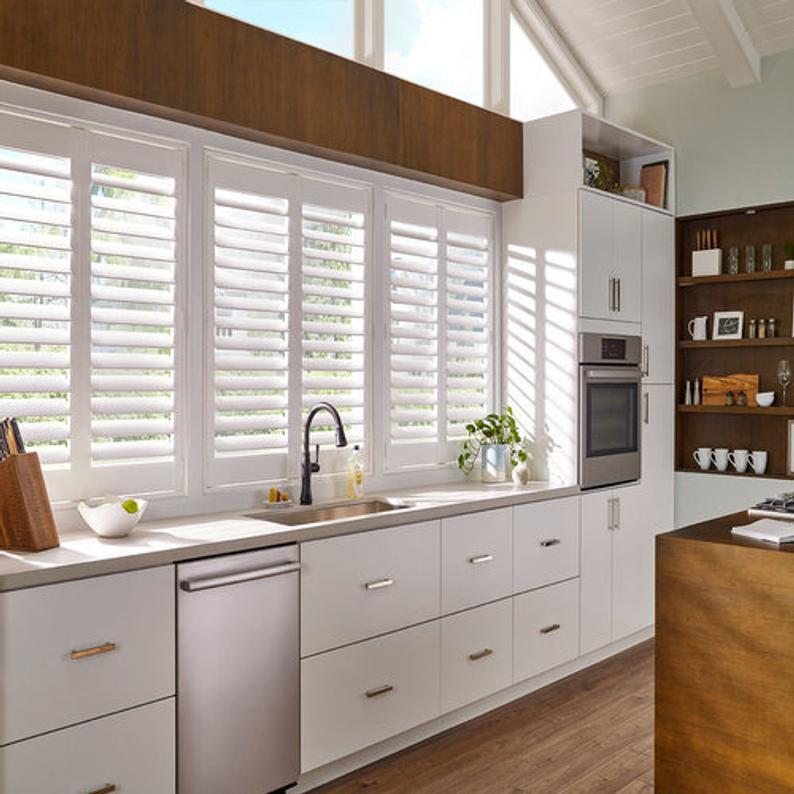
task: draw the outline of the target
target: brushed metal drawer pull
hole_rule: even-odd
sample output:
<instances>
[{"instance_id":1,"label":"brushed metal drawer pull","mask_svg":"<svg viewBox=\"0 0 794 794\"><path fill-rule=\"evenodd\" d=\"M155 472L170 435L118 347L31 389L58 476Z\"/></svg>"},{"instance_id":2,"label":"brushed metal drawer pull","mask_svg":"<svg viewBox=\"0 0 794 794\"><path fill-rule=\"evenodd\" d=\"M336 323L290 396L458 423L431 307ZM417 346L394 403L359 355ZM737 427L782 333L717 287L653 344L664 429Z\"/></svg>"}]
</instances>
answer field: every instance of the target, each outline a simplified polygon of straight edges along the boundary
<instances>
[{"instance_id":1,"label":"brushed metal drawer pull","mask_svg":"<svg viewBox=\"0 0 794 794\"><path fill-rule=\"evenodd\" d=\"M546 548L561 544L561 540L557 538L552 538L554 539L549 539L541 541L540 544L541 547Z\"/></svg>"},{"instance_id":2,"label":"brushed metal drawer pull","mask_svg":"<svg viewBox=\"0 0 794 794\"><path fill-rule=\"evenodd\" d=\"M477 661L487 657L494 653L492 649L488 648L485 648L477 652L469 654L469 659L472 661Z\"/></svg>"},{"instance_id":3,"label":"brushed metal drawer pull","mask_svg":"<svg viewBox=\"0 0 794 794\"><path fill-rule=\"evenodd\" d=\"M111 794L117 790L116 784L108 784L103 787L94 791L88 794Z\"/></svg>"},{"instance_id":4,"label":"brushed metal drawer pull","mask_svg":"<svg viewBox=\"0 0 794 794\"><path fill-rule=\"evenodd\" d=\"M70 656L71 660L78 660L116 651L118 646L113 642L108 642L103 644L83 649L75 650L71 651Z\"/></svg>"},{"instance_id":5,"label":"brushed metal drawer pull","mask_svg":"<svg viewBox=\"0 0 794 794\"><path fill-rule=\"evenodd\" d=\"M380 589L392 586L394 584L394 580L390 578L385 578L383 579L377 580L365 583L364 587L367 591L372 590Z\"/></svg>"},{"instance_id":6,"label":"brushed metal drawer pull","mask_svg":"<svg viewBox=\"0 0 794 794\"><path fill-rule=\"evenodd\" d=\"M388 684L366 691L365 694L367 698L372 698L392 692L394 689L393 685Z\"/></svg>"},{"instance_id":7,"label":"brushed metal drawer pull","mask_svg":"<svg viewBox=\"0 0 794 794\"><path fill-rule=\"evenodd\" d=\"M551 625L550 625L540 629L540 633L544 635L551 633L560 629L561 628L560 624L556 623Z\"/></svg>"},{"instance_id":8,"label":"brushed metal drawer pull","mask_svg":"<svg viewBox=\"0 0 794 794\"><path fill-rule=\"evenodd\" d=\"M469 558L469 562L472 564L480 564L488 562L493 561L494 556L491 552L486 554L479 555Z\"/></svg>"}]
</instances>

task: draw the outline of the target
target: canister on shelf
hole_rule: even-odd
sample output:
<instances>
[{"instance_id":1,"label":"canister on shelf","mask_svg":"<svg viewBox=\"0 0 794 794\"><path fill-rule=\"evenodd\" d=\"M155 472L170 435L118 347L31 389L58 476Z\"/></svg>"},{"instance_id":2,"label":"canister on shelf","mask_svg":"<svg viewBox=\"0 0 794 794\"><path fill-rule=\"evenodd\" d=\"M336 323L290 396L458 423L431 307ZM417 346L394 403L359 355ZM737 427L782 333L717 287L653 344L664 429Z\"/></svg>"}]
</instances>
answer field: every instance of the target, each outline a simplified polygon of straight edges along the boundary
<instances>
[{"instance_id":1,"label":"canister on shelf","mask_svg":"<svg viewBox=\"0 0 794 794\"><path fill-rule=\"evenodd\" d=\"M776 338L776 322L775 318L770 318L767 322L767 337L772 338Z\"/></svg>"},{"instance_id":2,"label":"canister on shelf","mask_svg":"<svg viewBox=\"0 0 794 794\"><path fill-rule=\"evenodd\" d=\"M750 320L748 330L748 338L752 339L756 338L756 321L754 318Z\"/></svg>"},{"instance_id":3,"label":"canister on shelf","mask_svg":"<svg viewBox=\"0 0 794 794\"><path fill-rule=\"evenodd\" d=\"M762 318L758 320L758 338L761 339L766 338L766 320Z\"/></svg>"}]
</instances>

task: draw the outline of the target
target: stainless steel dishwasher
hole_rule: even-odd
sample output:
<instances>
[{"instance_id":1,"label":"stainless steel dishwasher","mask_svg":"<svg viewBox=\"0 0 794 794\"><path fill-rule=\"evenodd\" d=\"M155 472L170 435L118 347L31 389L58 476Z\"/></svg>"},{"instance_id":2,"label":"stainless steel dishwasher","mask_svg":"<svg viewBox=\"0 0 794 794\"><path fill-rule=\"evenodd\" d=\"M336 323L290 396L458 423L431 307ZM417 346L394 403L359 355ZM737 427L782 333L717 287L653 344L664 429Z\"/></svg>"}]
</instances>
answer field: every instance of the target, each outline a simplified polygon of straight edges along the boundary
<instances>
[{"instance_id":1,"label":"stainless steel dishwasher","mask_svg":"<svg viewBox=\"0 0 794 794\"><path fill-rule=\"evenodd\" d=\"M182 794L265 794L293 784L299 776L300 733L299 690L299 564L296 544L258 551L233 554L177 565L178 654L177 695L178 791Z\"/></svg>"}]
</instances>

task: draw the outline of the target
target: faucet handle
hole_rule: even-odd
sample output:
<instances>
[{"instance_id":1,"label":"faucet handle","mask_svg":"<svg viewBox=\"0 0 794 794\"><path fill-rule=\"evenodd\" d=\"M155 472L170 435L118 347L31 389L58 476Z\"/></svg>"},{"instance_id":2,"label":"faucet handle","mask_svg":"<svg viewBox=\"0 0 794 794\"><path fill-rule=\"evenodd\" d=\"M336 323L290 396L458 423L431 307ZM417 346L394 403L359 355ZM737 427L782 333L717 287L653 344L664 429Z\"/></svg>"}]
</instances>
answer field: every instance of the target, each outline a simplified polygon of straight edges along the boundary
<instances>
[{"instance_id":1,"label":"faucet handle","mask_svg":"<svg viewBox=\"0 0 794 794\"><path fill-rule=\"evenodd\" d=\"M315 459L311 463L311 469L312 473L317 473L320 471L319 456L320 448L320 444L315 444Z\"/></svg>"}]
</instances>

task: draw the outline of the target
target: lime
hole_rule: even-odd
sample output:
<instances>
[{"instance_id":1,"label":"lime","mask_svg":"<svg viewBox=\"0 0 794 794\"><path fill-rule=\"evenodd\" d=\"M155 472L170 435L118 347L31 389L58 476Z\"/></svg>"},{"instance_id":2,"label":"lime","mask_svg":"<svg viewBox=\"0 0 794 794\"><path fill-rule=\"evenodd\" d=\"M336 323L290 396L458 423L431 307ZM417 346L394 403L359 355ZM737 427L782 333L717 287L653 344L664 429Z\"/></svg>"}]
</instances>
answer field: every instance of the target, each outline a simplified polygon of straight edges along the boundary
<instances>
[{"instance_id":1,"label":"lime","mask_svg":"<svg viewBox=\"0 0 794 794\"><path fill-rule=\"evenodd\" d=\"M121 505L126 512L130 514L136 514L138 511L138 505L135 500L130 498L123 501Z\"/></svg>"}]
</instances>

